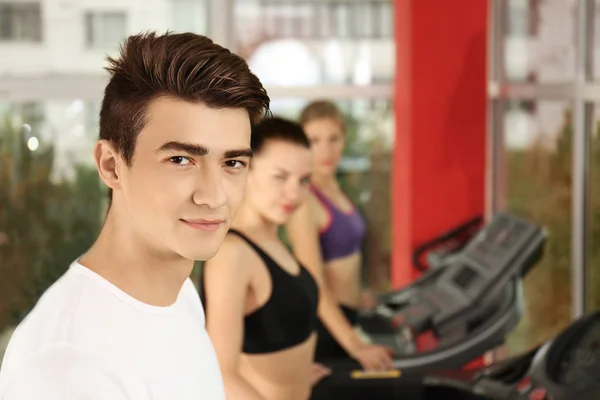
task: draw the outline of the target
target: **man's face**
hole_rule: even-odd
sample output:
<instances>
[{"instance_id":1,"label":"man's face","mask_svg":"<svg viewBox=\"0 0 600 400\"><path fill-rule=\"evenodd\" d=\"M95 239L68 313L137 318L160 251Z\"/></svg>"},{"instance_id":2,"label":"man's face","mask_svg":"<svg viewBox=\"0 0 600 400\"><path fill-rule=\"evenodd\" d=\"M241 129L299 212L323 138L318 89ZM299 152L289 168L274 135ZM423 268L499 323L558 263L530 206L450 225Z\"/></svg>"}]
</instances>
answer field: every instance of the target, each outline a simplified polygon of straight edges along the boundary
<instances>
[{"instance_id":1,"label":"man's face","mask_svg":"<svg viewBox=\"0 0 600 400\"><path fill-rule=\"evenodd\" d=\"M212 109L202 104L195 104L167 97L151 102L147 115L147 124L138 136L131 167L121 165L119 169L120 193L114 193L122 198L134 230L160 252L172 252L191 260L206 260L216 253L223 240L242 201L245 190L251 152L250 147L251 128L248 113L243 109Z\"/></svg>"}]
</instances>

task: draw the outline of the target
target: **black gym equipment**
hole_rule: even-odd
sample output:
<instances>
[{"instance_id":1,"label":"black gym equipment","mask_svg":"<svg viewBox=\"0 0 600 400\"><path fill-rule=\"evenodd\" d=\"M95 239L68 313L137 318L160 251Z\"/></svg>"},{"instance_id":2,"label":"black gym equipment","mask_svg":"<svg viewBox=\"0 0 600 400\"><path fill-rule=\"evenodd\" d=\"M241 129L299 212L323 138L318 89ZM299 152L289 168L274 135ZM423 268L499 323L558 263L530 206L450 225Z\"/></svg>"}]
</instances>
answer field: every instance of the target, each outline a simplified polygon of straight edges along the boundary
<instances>
[{"instance_id":1,"label":"black gym equipment","mask_svg":"<svg viewBox=\"0 0 600 400\"><path fill-rule=\"evenodd\" d=\"M318 385L313 398L423 400L439 399L452 400L600 400L600 312L583 317L566 329L554 339L524 354L475 370L457 370L467 361L494 347L518 322L521 313L520 280L541 257L546 234L537 227L506 212L496 216L450 263L439 269L432 270L422 279L408 288L384 297L377 310L366 316L366 328L374 341L393 344L407 353L395 360L396 369L383 373L363 372L355 361L337 360L328 364L335 372ZM416 355L413 339L417 333L427 329L432 330L439 339L439 347L432 351ZM336 390L327 391L327 386L337 386Z\"/></svg>"},{"instance_id":2,"label":"black gym equipment","mask_svg":"<svg viewBox=\"0 0 600 400\"><path fill-rule=\"evenodd\" d=\"M423 374L409 373L402 375L402 371L396 371L401 377L372 379L374 391L383 390L376 398L381 399L408 400L431 400L435 399L454 400L595 400L600 399L600 311L579 319L552 340L523 354L478 370L468 371L440 371ZM340 399L368 399L369 386L361 385L362 393L348 389ZM348 380L354 379L354 386L358 385L361 377L352 377L352 371L345 371ZM381 383L387 380L389 387L395 381L396 387L385 392Z\"/></svg>"},{"instance_id":3,"label":"black gym equipment","mask_svg":"<svg viewBox=\"0 0 600 400\"><path fill-rule=\"evenodd\" d=\"M600 400L600 311L579 319L552 340L524 354L462 377L441 374L428 376L423 381L426 395L426 388L436 386L440 392L449 386L460 387L462 392L483 400Z\"/></svg>"},{"instance_id":4,"label":"black gym equipment","mask_svg":"<svg viewBox=\"0 0 600 400\"><path fill-rule=\"evenodd\" d=\"M395 349L394 366L406 372L424 372L459 368L504 342L506 335L514 329L521 318L523 305L521 291L521 280L541 258L546 238L544 229L507 212L497 214L488 225L482 228L470 242L443 267L429 270L421 279L406 288L382 297L375 309L360 314L360 324L372 342L389 346ZM432 332L437 341L437 348L419 353L415 341L416 337L427 332Z\"/></svg>"}]
</instances>

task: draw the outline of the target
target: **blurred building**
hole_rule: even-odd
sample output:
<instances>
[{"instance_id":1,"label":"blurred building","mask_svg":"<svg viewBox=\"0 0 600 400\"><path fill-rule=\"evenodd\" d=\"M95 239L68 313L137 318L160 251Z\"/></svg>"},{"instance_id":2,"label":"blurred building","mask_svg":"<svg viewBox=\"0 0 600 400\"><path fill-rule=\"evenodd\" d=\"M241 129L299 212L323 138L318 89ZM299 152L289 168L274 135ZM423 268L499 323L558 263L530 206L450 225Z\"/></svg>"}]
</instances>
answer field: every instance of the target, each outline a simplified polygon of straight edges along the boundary
<instances>
[{"instance_id":1,"label":"blurred building","mask_svg":"<svg viewBox=\"0 0 600 400\"><path fill-rule=\"evenodd\" d=\"M207 32L206 2L190 0L131 0L127 1L107 0L64 0L4 1L0 3L1 28L0 33L0 54L10 54L0 62L0 76L6 79L10 77L57 77L79 75L102 75L107 51L111 54L126 35L148 29L163 31L168 29L182 31Z\"/></svg>"}]
</instances>

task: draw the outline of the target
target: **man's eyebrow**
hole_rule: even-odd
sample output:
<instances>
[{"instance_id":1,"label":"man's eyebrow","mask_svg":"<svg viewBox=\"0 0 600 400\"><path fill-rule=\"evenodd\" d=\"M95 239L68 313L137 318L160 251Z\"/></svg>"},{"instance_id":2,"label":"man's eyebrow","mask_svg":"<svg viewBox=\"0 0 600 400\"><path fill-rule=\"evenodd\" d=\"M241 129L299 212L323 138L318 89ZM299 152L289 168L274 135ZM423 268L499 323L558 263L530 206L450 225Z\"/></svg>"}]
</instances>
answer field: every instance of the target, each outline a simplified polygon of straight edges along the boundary
<instances>
[{"instance_id":1,"label":"man's eyebrow","mask_svg":"<svg viewBox=\"0 0 600 400\"><path fill-rule=\"evenodd\" d=\"M224 152L224 158L230 158L247 157L251 158L253 156L253 152L250 148L246 148L244 149L237 149L231 150Z\"/></svg>"},{"instance_id":2,"label":"man's eyebrow","mask_svg":"<svg viewBox=\"0 0 600 400\"><path fill-rule=\"evenodd\" d=\"M156 149L155 153L169 152L178 151L183 152L190 155L197 156L203 156L207 155L209 151L205 146L194 144L175 141L171 141L165 143Z\"/></svg>"}]
</instances>

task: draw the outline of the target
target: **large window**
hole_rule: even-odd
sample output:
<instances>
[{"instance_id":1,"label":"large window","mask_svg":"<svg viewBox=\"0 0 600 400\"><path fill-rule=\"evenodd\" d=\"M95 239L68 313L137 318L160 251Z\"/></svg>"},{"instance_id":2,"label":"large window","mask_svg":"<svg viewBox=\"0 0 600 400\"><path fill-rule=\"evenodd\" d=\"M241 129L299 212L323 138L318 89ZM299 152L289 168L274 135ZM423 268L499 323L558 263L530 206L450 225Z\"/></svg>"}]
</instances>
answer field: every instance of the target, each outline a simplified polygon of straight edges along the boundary
<instances>
[{"instance_id":1,"label":"large window","mask_svg":"<svg viewBox=\"0 0 600 400\"><path fill-rule=\"evenodd\" d=\"M575 78L575 41L576 27L575 22L576 2L559 0L505 0L504 17L504 30L503 34L504 60L503 66L506 79L512 82L524 82L553 83L571 81Z\"/></svg>"},{"instance_id":2,"label":"large window","mask_svg":"<svg viewBox=\"0 0 600 400\"><path fill-rule=\"evenodd\" d=\"M42 30L41 7L40 2L0 2L0 41L21 42L38 42L42 40Z\"/></svg>"},{"instance_id":3,"label":"large window","mask_svg":"<svg viewBox=\"0 0 600 400\"><path fill-rule=\"evenodd\" d=\"M67 101L51 101L8 104L0 108L0 193L0 310L0 336L6 327L15 325L30 309L44 290L65 271L69 264L92 244L100 228L107 196L93 165L91 149L96 138L95 129L86 125L84 105L80 100Z\"/></svg>"},{"instance_id":4,"label":"large window","mask_svg":"<svg viewBox=\"0 0 600 400\"><path fill-rule=\"evenodd\" d=\"M600 309L600 183L600 99L593 104L589 106L587 117L589 118L589 122L588 126L589 132L588 145L589 167L589 180L590 184L588 190L589 195L588 208L588 236L586 239L588 243L588 273L586 277L587 285L587 295L586 297L588 310L596 310Z\"/></svg>"},{"instance_id":5,"label":"large window","mask_svg":"<svg viewBox=\"0 0 600 400\"><path fill-rule=\"evenodd\" d=\"M488 178L491 212L505 208L545 226L549 236L545 257L525 281L526 314L519 328L510 338L509 346L513 352L522 351L552 336L573 319L600 306L600 299L597 282L600 277L599 259L600 237L596 232L600 226L596 221L598 199L596 157L597 126L593 121L594 108L590 104L600 101L600 93L592 81L599 64L595 63L598 10L598 0L567 1L559 0L491 0L493 15L491 27L492 43L489 93L490 103L490 174Z\"/></svg>"},{"instance_id":6,"label":"large window","mask_svg":"<svg viewBox=\"0 0 600 400\"><path fill-rule=\"evenodd\" d=\"M572 132L571 121L572 107L569 101L503 101L502 106L503 144L503 189L504 207L513 212L545 227L549 233L544 258L526 278L524 288L526 303L525 315L519 328L508 338L511 352L519 353L550 338L571 322L571 212L572 195L571 172Z\"/></svg>"}]
</instances>

